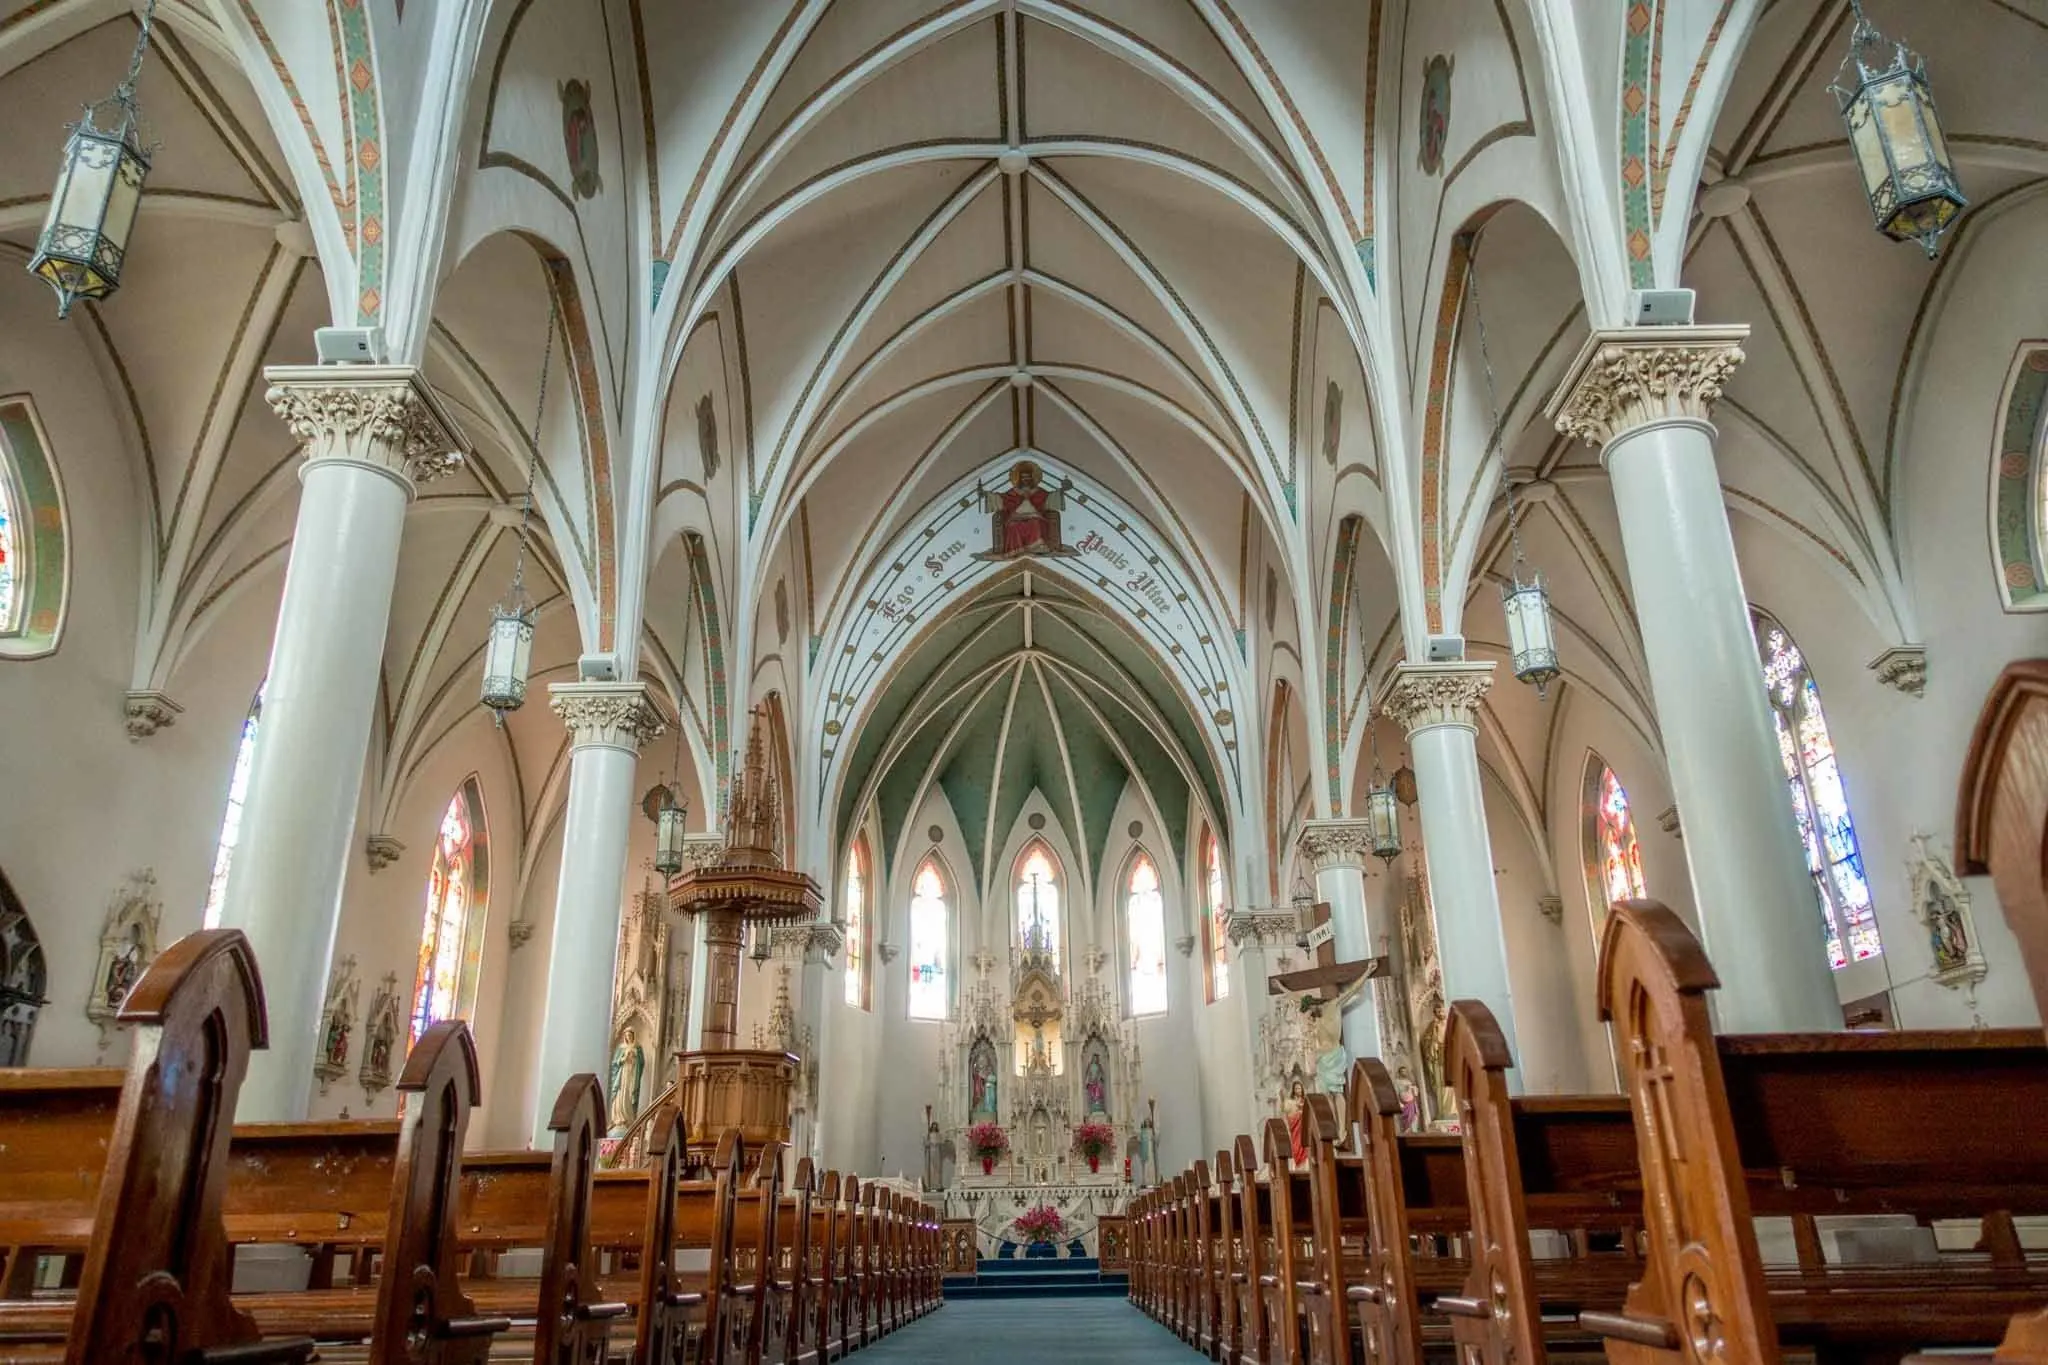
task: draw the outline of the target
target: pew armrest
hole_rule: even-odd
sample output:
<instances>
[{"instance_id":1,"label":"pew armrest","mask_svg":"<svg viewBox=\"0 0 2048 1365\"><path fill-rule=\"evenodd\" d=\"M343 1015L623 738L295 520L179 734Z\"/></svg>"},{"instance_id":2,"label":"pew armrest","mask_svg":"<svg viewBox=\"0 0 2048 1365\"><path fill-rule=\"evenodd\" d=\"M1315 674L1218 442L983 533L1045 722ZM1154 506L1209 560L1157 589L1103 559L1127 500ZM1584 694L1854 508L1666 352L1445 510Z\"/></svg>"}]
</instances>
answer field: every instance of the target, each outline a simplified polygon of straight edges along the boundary
<instances>
[{"instance_id":1,"label":"pew armrest","mask_svg":"<svg viewBox=\"0 0 2048 1365\"><path fill-rule=\"evenodd\" d=\"M703 1305L705 1301L705 1295L699 1291L686 1291L670 1294L668 1301L671 1306L680 1307L694 1307Z\"/></svg>"},{"instance_id":2,"label":"pew armrest","mask_svg":"<svg viewBox=\"0 0 2048 1365\"><path fill-rule=\"evenodd\" d=\"M1451 1316L1483 1320L1490 1319L1492 1315L1491 1306L1483 1300L1459 1296L1440 1296L1434 1300L1433 1308L1436 1312Z\"/></svg>"},{"instance_id":3,"label":"pew armrest","mask_svg":"<svg viewBox=\"0 0 2048 1365\"><path fill-rule=\"evenodd\" d=\"M192 1358L199 1365L297 1365L313 1357L315 1346L312 1338L300 1336L276 1338L203 1348L192 1353Z\"/></svg>"},{"instance_id":4,"label":"pew armrest","mask_svg":"<svg viewBox=\"0 0 2048 1365\"><path fill-rule=\"evenodd\" d=\"M511 1328L511 1320L506 1317L491 1317L474 1316L448 1319L439 1325L436 1335L444 1339L463 1339L479 1337L489 1337L509 1332Z\"/></svg>"},{"instance_id":5,"label":"pew armrest","mask_svg":"<svg viewBox=\"0 0 2048 1365\"><path fill-rule=\"evenodd\" d=\"M1675 1351L1680 1348L1680 1340L1675 1326L1664 1319L1623 1312L1587 1311L1579 1314L1579 1324L1585 1330L1599 1336L1656 1349Z\"/></svg>"},{"instance_id":6,"label":"pew armrest","mask_svg":"<svg viewBox=\"0 0 2048 1365\"><path fill-rule=\"evenodd\" d=\"M1298 1294L1310 1296L1321 1296L1323 1292L1323 1286L1320 1281L1310 1280L1301 1280L1296 1282L1296 1290Z\"/></svg>"},{"instance_id":7,"label":"pew armrest","mask_svg":"<svg viewBox=\"0 0 2048 1365\"><path fill-rule=\"evenodd\" d=\"M1359 1284L1346 1287L1346 1299L1351 1302L1362 1302L1377 1305L1383 1301L1381 1288L1376 1285Z\"/></svg>"},{"instance_id":8,"label":"pew armrest","mask_svg":"<svg viewBox=\"0 0 2048 1365\"><path fill-rule=\"evenodd\" d=\"M586 1320L609 1320L630 1316L633 1310L631 1305L623 1302L605 1302L581 1305L580 1316Z\"/></svg>"}]
</instances>

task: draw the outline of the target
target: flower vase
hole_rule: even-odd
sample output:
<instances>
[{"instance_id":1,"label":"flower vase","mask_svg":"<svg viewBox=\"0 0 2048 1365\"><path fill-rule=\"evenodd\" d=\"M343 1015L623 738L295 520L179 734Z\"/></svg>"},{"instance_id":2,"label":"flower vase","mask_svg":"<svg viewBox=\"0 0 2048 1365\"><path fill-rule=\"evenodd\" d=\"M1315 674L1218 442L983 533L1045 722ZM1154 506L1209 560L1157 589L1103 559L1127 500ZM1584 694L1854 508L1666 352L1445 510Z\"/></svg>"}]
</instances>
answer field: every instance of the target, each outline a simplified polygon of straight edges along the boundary
<instances>
[{"instance_id":1,"label":"flower vase","mask_svg":"<svg viewBox=\"0 0 2048 1365\"><path fill-rule=\"evenodd\" d=\"M1100 1159L1099 1155L1091 1155L1087 1158L1089 1169L1091 1174L1099 1174L1099 1169Z\"/></svg>"},{"instance_id":2,"label":"flower vase","mask_svg":"<svg viewBox=\"0 0 2048 1365\"><path fill-rule=\"evenodd\" d=\"M993 1174L994 1158L985 1156L981 1158L981 1164L985 1177Z\"/></svg>"}]
</instances>

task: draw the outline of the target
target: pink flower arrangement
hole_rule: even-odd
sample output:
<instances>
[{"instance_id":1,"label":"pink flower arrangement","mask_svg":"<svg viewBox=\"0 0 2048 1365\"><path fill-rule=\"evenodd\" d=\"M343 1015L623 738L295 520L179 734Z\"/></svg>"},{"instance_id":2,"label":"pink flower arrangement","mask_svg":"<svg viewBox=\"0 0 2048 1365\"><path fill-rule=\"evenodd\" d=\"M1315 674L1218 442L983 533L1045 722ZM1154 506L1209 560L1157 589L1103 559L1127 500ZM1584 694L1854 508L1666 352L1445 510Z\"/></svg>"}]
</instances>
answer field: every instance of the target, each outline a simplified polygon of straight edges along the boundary
<instances>
[{"instance_id":1,"label":"pink flower arrangement","mask_svg":"<svg viewBox=\"0 0 2048 1365\"><path fill-rule=\"evenodd\" d=\"M1075 1153L1095 1162L1113 1150L1116 1144L1116 1131L1108 1122L1083 1122L1074 1129L1072 1149Z\"/></svg>"},{"instance_id":2,"label":"pink flower arrangement","mask_svg":"<svg viewBox=\"0 0 2048 1365\"><path fill-rule=\"evenodd\" d=\"M969 1128L966 1135L967 1145L976 1157L986 1162L1000 1158L1010 1149L1010 1142L1006 1131L996 1122L988 1120L976 1124Z\"/></svg>"},{"instance_id":3,"label":"pink flower arrangement","mask_svg":"<svg viewBox=\"0 0 2048 1365\"><path fill-rule=\"evenodd\" d=\"M1039 1205L1014 1220L1014 1228L1028 1242L1034 1244L1050 1244L1058 1241L1066 1235L1066 1226L1059 1212L1049 1205Z\"/></svg>"}]
</instances>

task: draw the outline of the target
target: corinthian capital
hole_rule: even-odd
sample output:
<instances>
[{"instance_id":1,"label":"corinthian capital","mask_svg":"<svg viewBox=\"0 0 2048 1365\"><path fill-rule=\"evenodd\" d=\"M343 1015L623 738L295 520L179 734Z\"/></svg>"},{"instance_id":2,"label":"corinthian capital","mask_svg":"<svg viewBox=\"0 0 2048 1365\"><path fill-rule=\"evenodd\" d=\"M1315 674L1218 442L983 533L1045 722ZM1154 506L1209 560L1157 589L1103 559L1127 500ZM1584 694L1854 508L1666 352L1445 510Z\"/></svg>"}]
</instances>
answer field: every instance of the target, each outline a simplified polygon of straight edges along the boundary
<instances>
[{"instance_id":1,"label":"corinthian capital","mask_svg":"<svg viewBox=\"0 0 2048 1365\"><path fill-rule=\"evenodd\" d=\"M1371 830L1367 820L1318 819L1305 822L1299 840L1300 854L1314 873L1341 866L1363 868L1371 849Z\"/></svg>"},{"instance_id":2,"label":"corinthian capital","mask_svg":"<svg viewBox=\"0 0 2048 1365\"><path fill-rule=\"evenodd\" d=\"M643 743L661 734L664 728L658 711L648 701L645 683L584 683L552 684L549 689L551 707L570 730L572 747L602 746L626 749L637 754Z\"/></svg>"},{"instance_id":3,"label":"corinthian capital","mask_svg":"<svg viewBox=\"0 0 2048 1365\"><path fill-rule=\"evenodd\" d=\"M1401 664L1382 704L1383 712L1398 723L1410 734L1443 725L1477 729L1477 710L1491 683L1495 664L1488 662Z\"/></svg>"},{"instance_id":4,"label":"corinthian capital","mask_svg":"<svg viewBox=\"0 0 2048 1365\"><path fill-rule=\"evenodd\" d=\"M420 371L410 366L291 366L266 368L267 400L301 443L309 464L330 461L363 464L417 485L448 473L462 463L456 429L428 388Z\"/></svg>"},{"instance_id":5,"label":"corinthian capital","mask_svg":"<svg viewBox=\"0 0 2048 1365\"><path fill-rule=\"evenodd\" d=\"M1546 410L1560 432L1602 448L1626 433L1650 423L1677 418L1705 421L1732 373L1744 358L1742 344L1750 333L1746 325L1701 327L1645 327L1595 331L1588 337Z\"/></svg>"}]
</instances>

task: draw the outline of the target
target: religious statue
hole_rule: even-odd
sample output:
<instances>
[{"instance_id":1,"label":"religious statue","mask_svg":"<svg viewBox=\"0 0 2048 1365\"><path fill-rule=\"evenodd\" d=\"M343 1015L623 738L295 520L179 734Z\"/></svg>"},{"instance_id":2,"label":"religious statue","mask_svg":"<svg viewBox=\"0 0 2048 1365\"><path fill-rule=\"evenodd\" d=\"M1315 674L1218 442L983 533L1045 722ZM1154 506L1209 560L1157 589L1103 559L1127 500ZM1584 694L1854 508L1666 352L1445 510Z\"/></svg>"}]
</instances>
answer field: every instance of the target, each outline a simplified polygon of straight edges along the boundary
<instances>
[{"instance_id":1,"label":"religious statue","mask_svg":"<svg viewBox=\"0 0 2048 1365\"><path fill-rule=\"evenodd\" d=\"M1969 892L1947 861L1933 846L1927 835L1915 833L1911 840L1917 855L1909 864L1912 903L1924 926L1933 962L1932 980L1946 987L1972 989L1985 974L1988 966L1973 933Z\"/></svg>"},{"instance_id":2,"label":"religious statue","mask_svg":"<svg viewBox=\"0 0 2048 1365\"><path fill-rule=\"evenodd\" d=\"M312 1068L323 1096L332 1082L345 1074L353 1026L355 1021L359 988L356 972L356 958L351 955L341 959L332 967L326 1002L323 1008L319 1053Z\"/></svg>"},{"instance_id":3,"label":"religious statue","mask_svg":"<svg viewBox=\"0 0 2048 1365\"><path fill-rule=\"evenodd\" d=\"M622 1137L638 1112L641 1084L645 1063L645 1052L637 1042L635 1030L628 1026L623 1030L610 1062L609 1083L610 1100L608 1114L610 1137Z\"/></svg>"},{"instance_id":4,"label":"religious statue","mask_svg":"<svg viewBox=\"0 0 2048 1365\"><path fill-rule=\"evenodd\" d=\"M932 1106L926 1105L927 1126L924 1144L924 1168L923 1189L928 1192L936 1192L942 1190L945 1184L944 1165L944 1142L940 1129L934 1119Z\"/></svg>"},{"instance_id":5,"label":"religious statue","mask_svg":"<svg viewBox=\"0 0 2048 1365\"><path fill-rule=\"evenodd\" d=\"M140 927L131 925L129 939L119 949L109 963L103 984L103 998L105 1007L117 1013L139 975L142 949Z\"/></svg>"},{"instance_id":6,"label":"religious statue","mask_svg":"<svg viewBox=\"0 0 2048 1365\"><path fill-rule=\"evenodd\" d=\"M1316 1089L1324 1093L1343 1097L1349 1071L1349 1057L1341 1037L1341 1013L1334 1003L1326 1003L1310 1010L1316 1051L1315 1058Z\"/></svg>"},{"instance_id":7,"label":"religious statue","mask_svg":"<svg viewBox=\"0 0 2048 1365\"><path fill-rule=\"evenodd\" d=\"M1156 1100L1148 1099L1147 1116L1141 1121L1135 1141L1136 1156L1135 1182L1142 1188L1150 1188L1158 1184L1157 1136L1156 1131Z\"/></svg>"},{"instance_id":8,"label":"religious statue","mask_svg":"<svg viewBox=\"0 0 2048 1365\"><path fill-rule=\"evenodd\" d=\"M107 1047L128 993L156 955L161 908L153 870L131 873L112 901L104 921L85 1013L100 1030L100 1047Z\"/></svg>"},{"instance_id":9,"label":"religious statue","mask_svg":"<svg viewBox=\"0 0 2048 1365\"><path fill-rule=\"evenodd\" d=\"M991 514L992 542L990 550L978 553L975 558L1000 560L1026 556L1071 555L1077 552L1060 540L1060 518L1064 505L1064 491L1042 487L1040 467L1026 459L1015 464L1009 472L1009 488L997 493L982 492L983 509Z\"/></svg>"},{"instance_id":10,"label":"religious statue","mask_svg":"<svg viewBox=\"0 0 2048 1365\"><path fill-rule=\"evenodd\" d=\"M1292 1083L1284 1104L1285 1120L1290 1142L1290 1160L1296 1163L1305 1163L1308 1155L1305 1140L1306 1104L1305 1085L1298 1076Z\"/></svg>"},{"instance_id":11,"label":"religious statue","mask_svg":"<svg viewBox=\"0 0 2048 1365\"><path fill-rule=\"evenodd\" d=\"M974 1044L970 1052L970 1114L976 1118L995 1118L998 1114L994 1048L987 1038L983 1037Z\"/></svg>"},{"instance_id":12,"label":"religious statue","mask_svg":"<svg viewBox=\"0 0 2048 1365\"><path fill-rule=\"evenodd\" d=\"M1421 1106L1421 1094L1408 1067L1402 1066L1397 1072L1396 1087L1400 1105L1398 1132L1419 1132L1423 1125Z\"/></svg>"},{"instance_id":13,"label":"religious statue","mask_svg":"<svg viewBox=\"0 0 2048 1365\"><path fill-rule=\"evenodd\" d=\"M392 1065L400 1033L399 990L395 973L387 971L366 1016L366 1047L358 1078L364 1089L367 1102L373 1102L376 1094L391 1083Z\"/></svg>"},{"instance_id":14,"label":"religious statue","mask_svg":"<svg viewBox=\"0 0 2048 1365\"><path fill-rule=\"evenodd\" d=\"M1106 1117L1107 1078L1100 1051L1091 1051L1084 1073L1083 1085L1085 1100L1085 1113L1091 1116L1101 1115Z\"/></svg>"}]
</instances>

